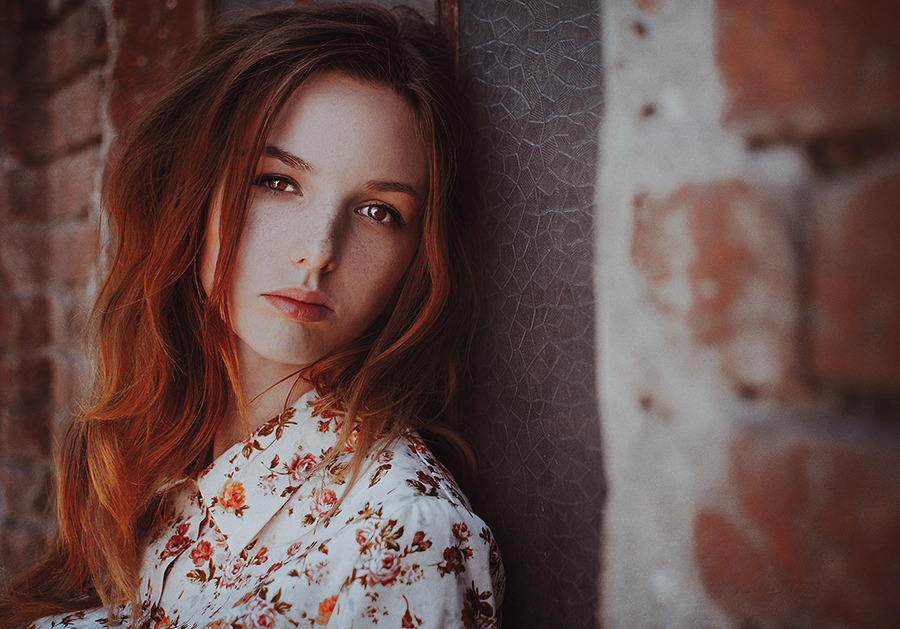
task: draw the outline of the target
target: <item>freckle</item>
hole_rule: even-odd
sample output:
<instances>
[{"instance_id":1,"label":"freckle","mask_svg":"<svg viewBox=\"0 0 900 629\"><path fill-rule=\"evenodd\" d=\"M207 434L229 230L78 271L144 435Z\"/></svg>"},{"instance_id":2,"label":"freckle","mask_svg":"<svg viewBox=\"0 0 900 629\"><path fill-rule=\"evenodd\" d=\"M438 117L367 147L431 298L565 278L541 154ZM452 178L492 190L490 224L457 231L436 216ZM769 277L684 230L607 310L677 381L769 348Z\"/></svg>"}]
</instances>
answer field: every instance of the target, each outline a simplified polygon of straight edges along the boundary
<instances>
[{"instance_id":1,"label":"freckle","mask_svg":"<svg viewBox=\"0 0 900 629\"><path fill-rule=\"evenodd\" d=\"M635 33L640 37L645 37L648 31L646 26L643 22L639 21L635 21L632 26Z\"/></svg>"},{"instance_id":2,"label":"freckle","mask_svg":"<svg viewBox=\"0 0 900 629\"><path fill-rule=\"evenodd\" d=\"M642 410L647 411L652 407L653 403L652 396L645 394L639 398L639 403Z\"/></svg>"},{"instance_id":3,"label":"freckle","mask_svg":"<svg viewBox=\"0 0 900 629\"><path fill-rule=\"evenodd\" d=\"M632 205L634 210L641 210L643 207L648 195L646 192L640 192L635 194L632 200Z\"/></svg>"},{"instance_id":4,"label":"freckle","mask_svg":"<svg viewBox=\"0 0 900 629\"><path fill-rule=\"evenodd\" d=\"M648 103L643 106L640 114L642 118L647 118L651 117L655 115L657 110L654 103Z\"/></svg>"},{"instance_id":5,"label":"freckle","mask_svg":"<svg viewBox=\"0 0 900 629\"><path fill-rule=\"evenodd\" d=\"M743 383L738 385L737 390L738 395L743 399L750 401L756 400L760 397L761 393L758 387L750 384Z\"/></svg>"}]
</instances>

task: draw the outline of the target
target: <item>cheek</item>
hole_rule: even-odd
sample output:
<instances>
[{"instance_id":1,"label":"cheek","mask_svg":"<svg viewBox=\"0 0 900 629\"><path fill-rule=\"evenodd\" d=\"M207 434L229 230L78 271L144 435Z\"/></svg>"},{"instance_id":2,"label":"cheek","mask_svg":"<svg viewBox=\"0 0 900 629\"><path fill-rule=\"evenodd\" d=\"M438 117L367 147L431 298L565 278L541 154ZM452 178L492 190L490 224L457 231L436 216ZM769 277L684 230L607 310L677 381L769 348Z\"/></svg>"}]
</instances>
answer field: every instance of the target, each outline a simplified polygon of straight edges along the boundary
<instances>
[{"instance_id":1,"label":"cheek","mask_svg":"<svg viewBox=\"0 0 900 629\"><path fill-rule=\"evenodd\" d=\"M378 310L392 309L403 287L405 278L412 263L417 249L415 240L406 242L398 243L393 247L379 252L378 265L362 266L363 269L377 269L377 273L370 275L368 280L364 277L358 279L363 286L368 285L376 301ZM369 260L374 261L375 257L370 255Z\"/></svg>"}]
</instances>

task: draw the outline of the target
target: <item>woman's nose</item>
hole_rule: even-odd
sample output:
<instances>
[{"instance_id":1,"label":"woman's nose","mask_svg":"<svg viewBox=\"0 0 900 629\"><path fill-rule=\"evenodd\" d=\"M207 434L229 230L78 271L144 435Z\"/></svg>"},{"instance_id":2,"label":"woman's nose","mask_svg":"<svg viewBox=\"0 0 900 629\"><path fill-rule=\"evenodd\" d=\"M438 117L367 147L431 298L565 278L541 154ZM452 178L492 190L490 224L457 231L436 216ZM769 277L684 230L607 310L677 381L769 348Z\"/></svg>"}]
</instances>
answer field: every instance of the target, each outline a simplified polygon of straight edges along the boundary
<instances>
[{"instance_id":1,"label":"woman's nose","mask_svg":"<svg viewBox=\"0 0 900 629\"><path fill-rule=\"evenodd\" d=\"M293 260L296 265L311 272L326 273L334 269L337 263L340 242L341 222L339 212L332 209L326 209L307 217L313 220L304 221L303 225L298 226L298 236L294 242L294 249L291 254Z\"/></svg>"}]
</instances>

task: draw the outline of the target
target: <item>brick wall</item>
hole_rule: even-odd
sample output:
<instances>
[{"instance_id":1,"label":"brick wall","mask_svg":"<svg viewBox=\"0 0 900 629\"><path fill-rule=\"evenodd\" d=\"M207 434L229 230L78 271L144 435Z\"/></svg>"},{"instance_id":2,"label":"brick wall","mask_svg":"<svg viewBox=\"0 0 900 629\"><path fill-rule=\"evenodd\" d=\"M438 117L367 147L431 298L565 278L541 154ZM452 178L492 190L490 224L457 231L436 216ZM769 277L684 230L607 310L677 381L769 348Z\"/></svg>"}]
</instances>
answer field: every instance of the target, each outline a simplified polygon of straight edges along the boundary
<instances>
[{"instance_id":1,"label":"brick wall","mask_svg":"<svg viewBox=\"0 0 900 629\"><path fill-rule=\"evenodd\" d=\"M609 489L604 536L601 616L607 626L678 626L898 626L900 620L900 282L900 6L890 0L768 0L763 2L638 0L605 4L606 110L602 133L598 199L599 393Z\"/></svg>"},{"instance_id":2,"label":"brick wall","mask_svg":"<svg viewBox=\"0 0 900 629\"><path fill-rule=\"evenodd\" d=\"M19 568L43 545L52 529L52 452L61 426L71 417L77 397L85 388L83 331L98 278L98 264L104 232L99 210L100 170L110 144L141 102L171 73L179 50L207 23L206 3L198 0L148 4L133 0L14 0L3 3L0 25L0 223L0 577Z\"/></svg>"},{"instance_id":3,"label":"brick wall","mask_svg":"<svg viewBox=\"0 0 900 629\"><path fill-rule=\"evenodd\" d=\"M106 17L96 2L47 2L3 3L2 131L0 205L0 384L0 514L3 529L0 541L0 567L6 571L24 563L42 545L51 529L52 477L50 455L57 426L72 413L72 397L81 387L80 335L88 303L93 264L98 252L97 188L104 133L101 109L105 64L108 54Z\"/></svg>"}]
</instances>

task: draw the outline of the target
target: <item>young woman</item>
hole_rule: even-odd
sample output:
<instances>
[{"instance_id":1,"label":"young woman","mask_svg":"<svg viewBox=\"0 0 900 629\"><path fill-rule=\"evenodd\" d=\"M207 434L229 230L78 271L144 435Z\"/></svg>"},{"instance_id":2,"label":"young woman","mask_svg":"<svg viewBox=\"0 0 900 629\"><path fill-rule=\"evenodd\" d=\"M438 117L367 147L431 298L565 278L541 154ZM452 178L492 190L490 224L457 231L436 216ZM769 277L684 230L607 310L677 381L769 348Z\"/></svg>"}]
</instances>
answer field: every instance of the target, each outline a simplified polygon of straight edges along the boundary
<instances>
[{"instance_id":1,"label":"young woman","mask_svg":"<svg viewBox=\"0 0 900 629\"><path fill-rule=\"evenodd\" d=\"M476 307L478 219L461 168L468 164L451 53L434 29L415 15L362 6L307 6L252 17L209 36L173 88L142 116L123 142L107 182L106 205L112 216L119 247L96 307L97 380L91 405L69 430L59 457L58 534L48 555L12 584L0 605L0 627L96 627L111 620L135 627L492 627L498 625L503 572L494 540L422 439L468 452L446 423Z\"/></svg>"}]
</instances>

